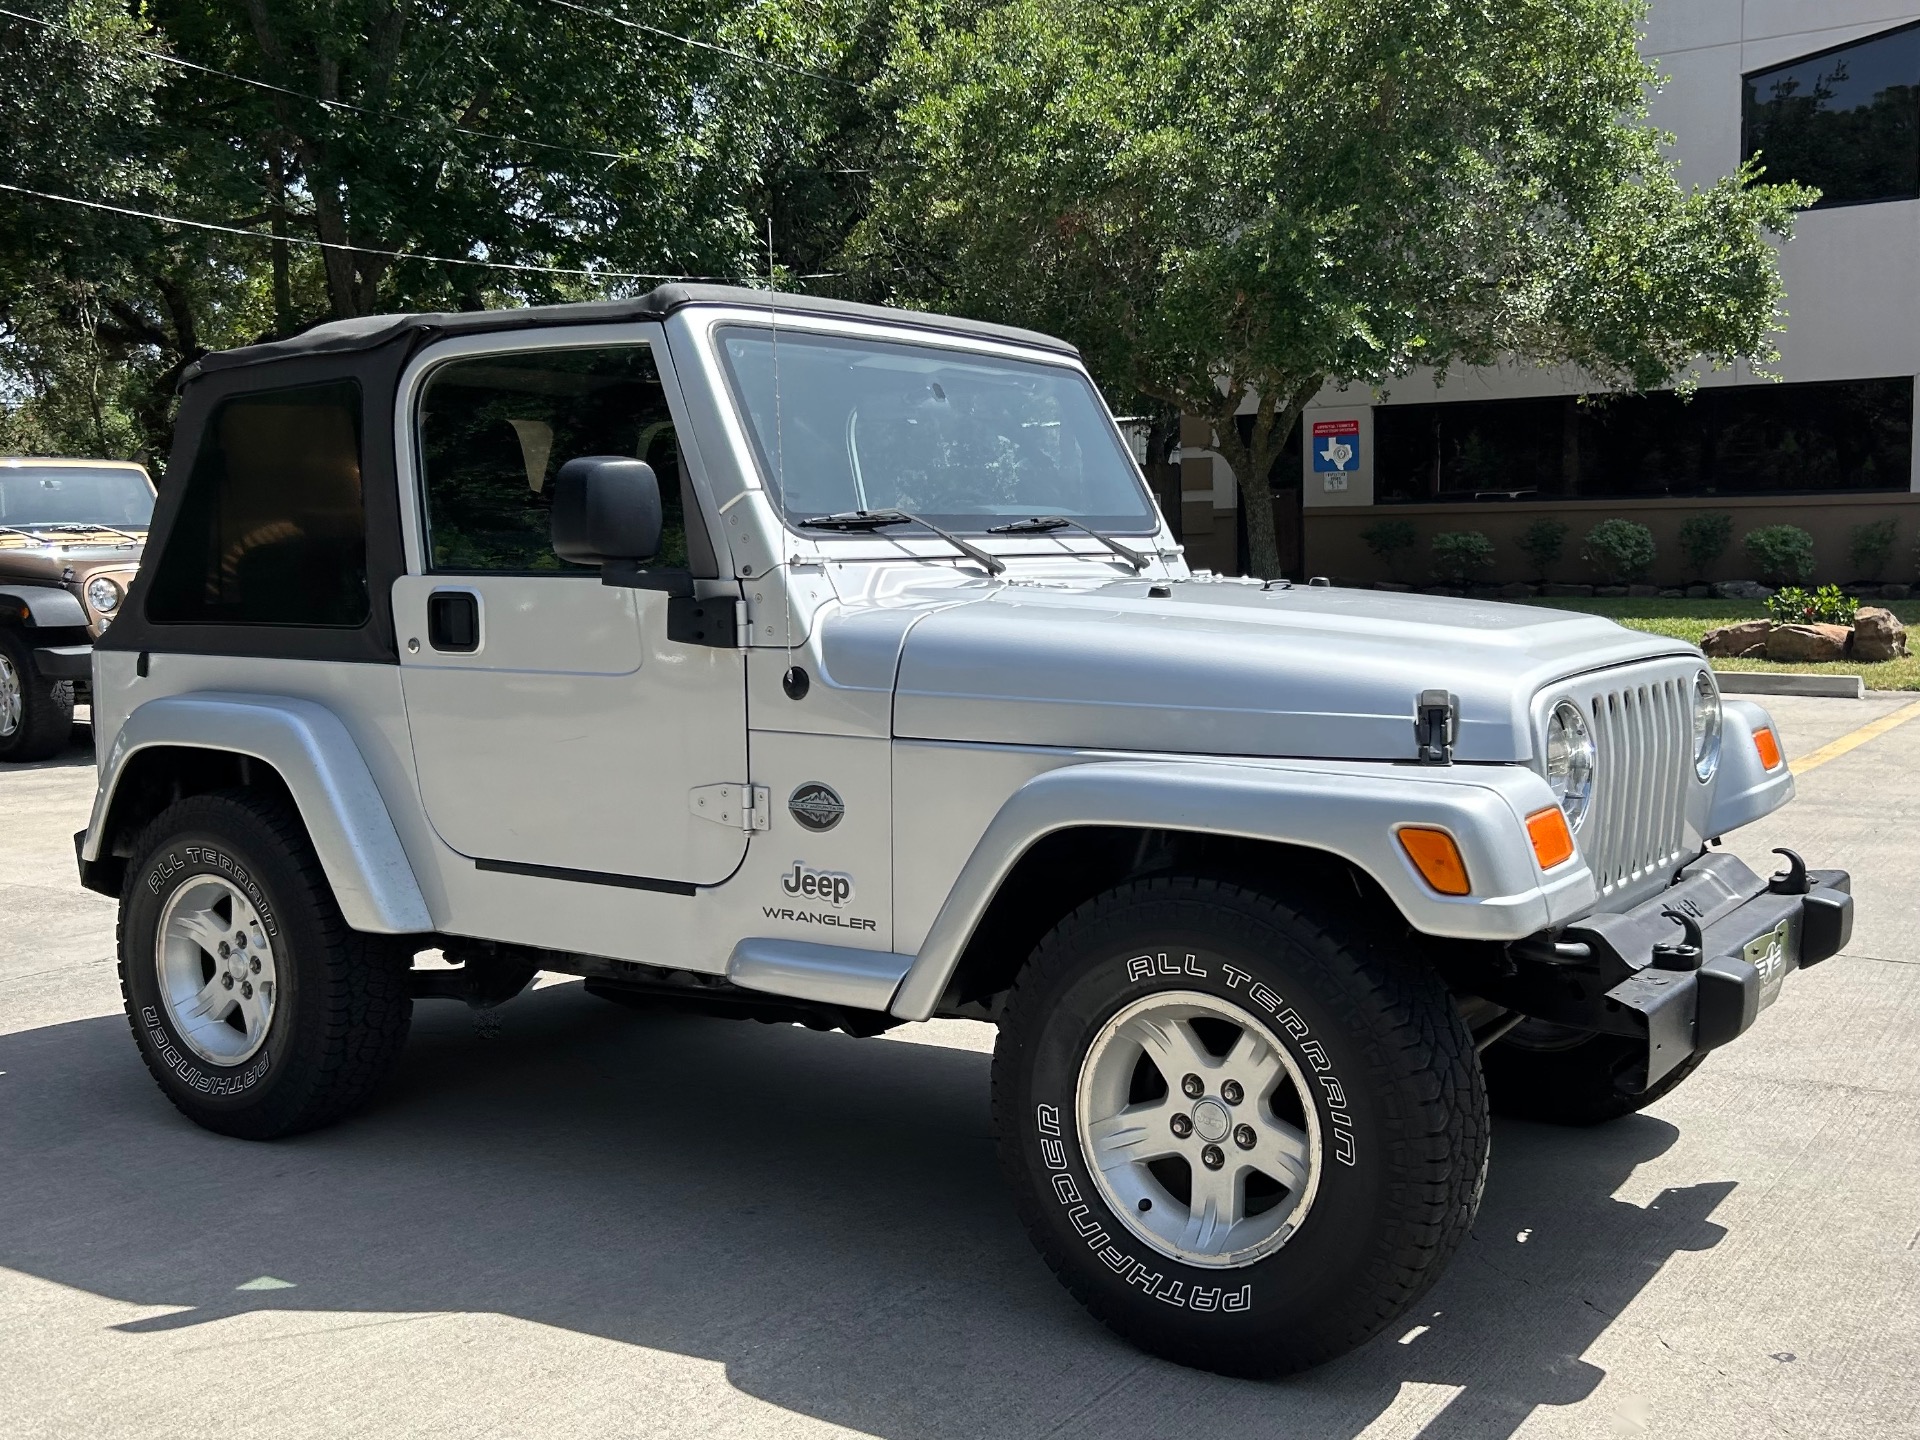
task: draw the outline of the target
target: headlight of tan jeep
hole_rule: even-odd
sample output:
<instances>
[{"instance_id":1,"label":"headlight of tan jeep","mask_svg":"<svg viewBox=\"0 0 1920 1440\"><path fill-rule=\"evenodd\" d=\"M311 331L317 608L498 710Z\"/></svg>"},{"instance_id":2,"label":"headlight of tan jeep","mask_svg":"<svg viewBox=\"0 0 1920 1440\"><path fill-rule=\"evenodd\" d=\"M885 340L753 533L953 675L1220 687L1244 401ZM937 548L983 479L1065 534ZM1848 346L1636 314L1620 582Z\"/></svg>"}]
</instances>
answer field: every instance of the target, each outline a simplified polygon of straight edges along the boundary
<instances>
[{"instance_id":1,"label":"headlight of tan jeep","mask_svg":"<svg viewBox=\"0 0 1920 1440\"><path fill-rule=\"evenodd\" d=\"M1720 697L1709 672L1703 670L1697 673L1694 691L1693 725L1695 768L1698 779L1703 783L1711 779L1716 770L1721 748L1722 714Z\"/></svg>"},{"instance_id":2,"label":"headlight of tan jeep","mask_svg":"<svg viewBox=\"0 0 1920 1440\"><path fill-rule=\"evenodd\" d=\"M85 589L88 603L95 612L103 616L112 614L121 602L122 592L117 582L106 576L95 576L87 582Z\"/></svg>"},{"instance_id":3,"label":"headlight of tan jeep","mask_svg":"<svg viewBox=\"0 0 1920 1440\"><path fill-rule=\"evenodd\" d=\"M1589 726L1578 707L1569 701L1561 701L1554 708L1547 727L1546 748L1546 778L1571 826L1578 831L1589 810L1593 792L1597 756Z\"/></svg>"}]
</instances>

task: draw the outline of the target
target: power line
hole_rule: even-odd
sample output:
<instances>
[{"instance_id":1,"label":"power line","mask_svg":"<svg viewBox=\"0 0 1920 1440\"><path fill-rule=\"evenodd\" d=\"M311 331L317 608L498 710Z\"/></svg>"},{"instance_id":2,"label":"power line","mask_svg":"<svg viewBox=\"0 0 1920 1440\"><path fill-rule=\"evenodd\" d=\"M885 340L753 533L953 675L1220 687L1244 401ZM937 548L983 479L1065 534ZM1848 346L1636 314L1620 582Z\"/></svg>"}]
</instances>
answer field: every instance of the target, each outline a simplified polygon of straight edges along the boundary
<instances>
[{"instance_id":1,"label":"power line","mask_svg":"<svg viewBox=\"0 0 1920 1440\"><path fill-rule=\"evenodd\" d=\"M240 227L194 220L41 191L1 182L0 189L44 200L178 226L226 234L272 243L288 243L382 257L478 267L517 272L576 276L592 279L636 279L662 281L688 281L704 279L725 279L674 273L625 272L492 261L358 246L300 236L278 236ZM798 278L825 278L821 276L804 276Z\"/></svg>"},{"instance_id":2,"label":"power line","mask_svg":"<svg viewBox=\"0 0 1920 1440\"><path fill-rule=\"evenodd\" d=\"M134 53L180 68L219 77L250 87L291 97L330 110L348 111L388 123L403 124L438 132L443 123L403 114L379 111L347 101L331 99L198 63L165 52L142 47L131 47ZM614 161L632 161L635 156L579 146L534 140L482 130L452 122L445 122L443 127L473 137L542 150L575 154ZM42 18L0 7L0 15L23 21L57 32L63 28Z\"/></svg>"},{"instance_id":3,"label":"power line","mask_svg":"<svg viewBox=\"0 0 1920 1440\"><path fill-rule=\"evenodd\" d=\"M630 29L724 56L750 64L777 69L852 89L860 88L852 82L830 73L788 63L710 42L691 38L619 14L578 3L574 0L549 0L552 4L571 11L607 20Z\"/></svg>"}]
</instances>

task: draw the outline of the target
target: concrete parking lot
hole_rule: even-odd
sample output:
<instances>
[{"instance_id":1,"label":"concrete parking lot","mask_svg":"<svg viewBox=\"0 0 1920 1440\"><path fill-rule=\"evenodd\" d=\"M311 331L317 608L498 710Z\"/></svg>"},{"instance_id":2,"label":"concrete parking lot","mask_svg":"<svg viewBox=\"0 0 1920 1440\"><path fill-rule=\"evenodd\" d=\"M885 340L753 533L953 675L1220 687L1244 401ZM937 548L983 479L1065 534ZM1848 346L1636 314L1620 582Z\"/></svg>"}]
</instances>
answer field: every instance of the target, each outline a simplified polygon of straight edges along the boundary
<instances>
[{"instance_id":1,"label":"concrete parking lot","mask_svg":"<svg viewBox=\"0 0 1920 1440\"><path fill-rule=\"evenodd\" d=\"M479 1025L462 1006L423 1003L400 1081L372 1112L324 1133L262 1146L202 1133L169 1107L141 1068L118 1004L111 903L77 887L70 843L92 796L90 751L0 773L0 1436L631 1436L1132 1437L1885 1436L1920 1435L1920 719L1840 752L1820 749L1912 699L1770 701L1794 757L1817 757L1794 806L1731 840L1757 869L1781 843L1854 872L1860 919L1848 952L1793 980L1754 1031L1648 1113L1587 1133L1502 1123L1478 1226L1447 1277L1405 1322L1354 1356L1301 1378L1257 1385L1188 1371L1139 1355L1087 1318L1032 1253L999 1186L987 1117L988 1030L955 1022L864 1041L796 1029L626 1013L556 979Z\"/></svg>"}]
</instances>

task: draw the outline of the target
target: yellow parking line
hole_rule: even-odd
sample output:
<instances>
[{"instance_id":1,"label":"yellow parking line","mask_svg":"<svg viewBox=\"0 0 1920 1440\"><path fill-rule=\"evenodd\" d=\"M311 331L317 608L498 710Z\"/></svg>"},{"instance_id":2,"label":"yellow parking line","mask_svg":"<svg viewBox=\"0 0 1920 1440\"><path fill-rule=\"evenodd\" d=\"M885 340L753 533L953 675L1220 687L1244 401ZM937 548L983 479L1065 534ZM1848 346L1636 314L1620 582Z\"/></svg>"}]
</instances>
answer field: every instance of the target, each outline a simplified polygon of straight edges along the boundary
<instances>
[{"instance_id":1,"label":"yellow parking line","mask_svg":"<svg viewBox=\"0 0 1920 1440\"><path fill-rule=\"evenodd\" d=\"M1865 744L1879 736L1915 718L1920 716L1920 702L1915 702L1865 725L1817 749L1790 766L1796 775L1802 775Z\"/></svg>"}]
</instances>

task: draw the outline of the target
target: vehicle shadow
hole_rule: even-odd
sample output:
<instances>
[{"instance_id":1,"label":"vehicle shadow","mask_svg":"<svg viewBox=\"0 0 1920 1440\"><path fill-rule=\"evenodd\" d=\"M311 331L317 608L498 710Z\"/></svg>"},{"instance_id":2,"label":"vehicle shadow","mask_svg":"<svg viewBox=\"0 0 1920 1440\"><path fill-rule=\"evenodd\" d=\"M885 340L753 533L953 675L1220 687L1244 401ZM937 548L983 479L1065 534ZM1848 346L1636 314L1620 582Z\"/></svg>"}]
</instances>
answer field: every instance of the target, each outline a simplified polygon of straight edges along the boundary
<instances>
[{"instance_id":1,"label":"vehicle shadow","mask_svg":"<svg viewBox=\"0 0 1920 1440\"><path fill-rule=\"evenodd\" d=\"M1459 1389L1421 1432L1432 1437L1507 1436L1537 1408L1581 1400L1602 1376L1582 1355L1675 1252L1710 1247L1724 1232L1707 1219L1732 1183L1669 1191L1647 1208L1610 1198L1636 1167L1673 1143L1672 1126L1641 1116L1589 1133L1503 1125L1478 1228L1447 1277L1403 1322L1358 1353L1301 1378L1261 1384L1223 1379L1145 1358L1089 1320L1031 1252L1000 1186L989 1129L986 1055L725 1021L630 1013L559 984L522 997L484 1028L457 1005L423 1005L398 1083L374 1111L330 1131L264 1146L214 1137L182 1120L151 1085L117 1016L0 1036L10 1104L0 1111L0 1266L136 1305L186 1307L117 1327L135 1333L209 1324L245 1311L496 1312L613 1340L719 1360L740 1390L791 1410L882 1437L1160 1435L1204 1425L1210 1433L1354 1436L1392 1405L1405 1382ZM263 1276L298 1288L237 1290Z\"/></svg>"}]
</instances>

